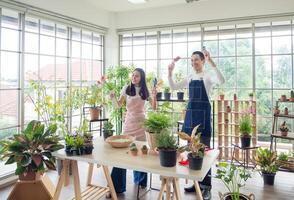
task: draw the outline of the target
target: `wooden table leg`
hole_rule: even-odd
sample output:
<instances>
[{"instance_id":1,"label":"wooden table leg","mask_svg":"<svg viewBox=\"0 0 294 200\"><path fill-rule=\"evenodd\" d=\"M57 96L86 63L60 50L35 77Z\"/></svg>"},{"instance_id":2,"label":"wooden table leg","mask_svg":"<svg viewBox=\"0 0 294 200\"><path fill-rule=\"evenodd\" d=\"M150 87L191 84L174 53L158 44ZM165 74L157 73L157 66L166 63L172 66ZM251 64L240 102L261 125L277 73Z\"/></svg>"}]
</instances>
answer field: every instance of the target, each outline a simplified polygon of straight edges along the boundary
<instances>
[{"instance_id":1,"label":"wooden table leg","mask_svg":"<svg viewBox=\"0 0 294 200\"><path fill-rule=\"evenodd\" d=\"M107 166L102 166L103 168L104 173L107 181L110 192L113 200L117 200L118 198L117 199L117 194L116 194L114 186L110 175L109 170Z\"/></svg>"},{"instance_id":2,"label":"wooden table leg","mask_svg":"<svg viewBox=\"0 0 294 200\"><path fill-rule=\"evenodd\" d=\"M76 160L71 161L72 163L72 169L74 181L75 198L75 200L81 200L81 195L80 182L78 169L78 165Z\"/></svg>"},{"instance_id":3,"label":"wooden table leg","mask_svg":"<svg viewBox=\"0 0 294 200\"><path fill-rule=\"evenodd\" d=\"M68 186L70 183L69 169L71 164L70 165L71 161L69 159L68 164L68 165L65 169L65 177L64 186Z\"/></svg>"},{"instance_id":4,"label":"wooden table leg","mask_svg":"<svg viewBox=\"0 0 294 200\"><path fill-rule=\"evenodd\" d=\"M66 170L69 166L69 160L63 160L62 163L63 163L63 167L60 175L58 181L54 195L53 200L58 200L61 192L61 190L64 184L65 180L65 174L67 170Z\"/></svg>"},{"instance_id":5,"label":"wooden table leg","mask_svg":"<svg viewBox=\"0 0 294 200\"><path fill-rule=\"evenodd\" d=\"M165 188L166 184L166 180L167 179L163 178L161 180L161 185L160 194L159 192L158 200L162 200L163 195Z\"/></svg>"},{"instance_id":6,"label":"wooden table leg","mask_svg":"<svg viewBox=\"0 0 294 200\"><path fill-rule=\"evenodd\" d=\"M198 182L196 181L194 181L194 185L196 192L197 200L203 200L203 198L201 190Z\"/></svg>"},{"instance_id":7,"label":"wooden table leg","mask_svg":"<svg viewBox=\"0 0 294 200\"><path fill-rule=\"evenodd\" d=\"M175 192L176 198L177 200L181 200L181 196L179 183L179 179L177 178L173 178L173 184Z\"/></svg>"},{"instance_id":8,"label":"wooden table leg","mask_svg":"<svg viewBox=\"0 0 294 200\"><path fill-rule=\"evenodd\" d=\"M167 178L166 181L166 200L171 200L171 182L170 178Z\"/></svg>"},{"instance_id":9,"label":"wooden table leg","mask_svg":"<svg viewBox=\"0 0 294 200\"><path fill-rule=\"evenodd\" d=\"M87 186L91 185L92 181L93 171L94 164L93 163L89 163L88 169L87 182L86 181Z\"/></svg>"}]
</instances>

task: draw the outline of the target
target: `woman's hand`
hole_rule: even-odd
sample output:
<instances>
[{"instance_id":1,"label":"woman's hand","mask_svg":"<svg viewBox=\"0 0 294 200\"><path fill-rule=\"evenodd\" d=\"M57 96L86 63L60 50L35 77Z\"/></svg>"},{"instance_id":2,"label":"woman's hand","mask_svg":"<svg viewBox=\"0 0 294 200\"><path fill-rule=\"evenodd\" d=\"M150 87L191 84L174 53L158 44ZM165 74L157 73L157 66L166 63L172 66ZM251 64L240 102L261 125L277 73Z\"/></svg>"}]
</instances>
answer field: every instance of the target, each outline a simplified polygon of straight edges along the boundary
<instances>
[{"instance_id":1,"label":"woman's hand","mask_svg":"<svg viewBox=\"0 0 294 200\"><path fill-rule=\"evenodd\" d=\"M176 62L181 59L180 56L177 56L177 57L173 59L172 64L171 62L168 66L169 76L171 76L174 69L175 65Z\"/></svg>"},{"instance_id":2,"label":"woman's hand","mask_svg":"<svg viewBox=\"0 0 294 200\"><path fill-rule=\"evenodd\" d=\"M154 100L155 98L156 100L157 92L156 88L153 88L151 92L151 95Z\"/></svg>"}]
</instances>

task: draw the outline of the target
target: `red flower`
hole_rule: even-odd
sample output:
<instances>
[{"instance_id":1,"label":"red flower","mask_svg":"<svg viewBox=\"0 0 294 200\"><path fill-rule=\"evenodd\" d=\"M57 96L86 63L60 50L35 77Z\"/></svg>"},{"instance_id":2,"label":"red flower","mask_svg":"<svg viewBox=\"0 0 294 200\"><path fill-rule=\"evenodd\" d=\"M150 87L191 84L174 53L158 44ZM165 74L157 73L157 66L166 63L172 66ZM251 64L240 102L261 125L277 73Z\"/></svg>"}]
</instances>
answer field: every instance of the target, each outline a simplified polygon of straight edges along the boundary
<instances>
[{"instance_id":1,"label":"red flower","mask_svg":"<svg viewBox=\"0 0 294 200\"><path fill-rule=\"evenodd\" d=\"M105 79L104 75L102 75L101 78L102 81L106 80Z\"/></svg>"}]
</instances>

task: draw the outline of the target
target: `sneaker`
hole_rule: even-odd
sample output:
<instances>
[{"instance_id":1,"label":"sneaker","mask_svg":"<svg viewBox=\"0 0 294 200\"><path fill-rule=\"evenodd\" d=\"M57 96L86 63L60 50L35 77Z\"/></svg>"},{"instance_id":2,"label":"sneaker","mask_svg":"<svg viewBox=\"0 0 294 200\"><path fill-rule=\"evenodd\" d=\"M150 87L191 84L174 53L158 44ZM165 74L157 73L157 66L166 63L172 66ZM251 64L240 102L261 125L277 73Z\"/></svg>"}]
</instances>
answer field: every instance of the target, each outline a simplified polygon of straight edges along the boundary
<instances>
[{"instance_id":1,"label":"sneaker","mask_svg":"<svg viewBox=\"0 0 294 200\"><path fill-rule=\"evenodd\" d=\"M203 200L211 200L211 190L209 189L203 189L202 192Z\"/></svg>"}]
</instances>

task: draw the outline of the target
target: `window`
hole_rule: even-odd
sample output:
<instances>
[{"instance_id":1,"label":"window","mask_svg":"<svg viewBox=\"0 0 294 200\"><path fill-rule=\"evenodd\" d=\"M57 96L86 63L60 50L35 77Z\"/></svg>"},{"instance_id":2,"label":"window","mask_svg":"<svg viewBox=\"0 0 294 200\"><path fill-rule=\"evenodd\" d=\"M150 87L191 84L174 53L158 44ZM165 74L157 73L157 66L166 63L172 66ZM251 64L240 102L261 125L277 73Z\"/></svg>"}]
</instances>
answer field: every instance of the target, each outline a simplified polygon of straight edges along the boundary
<instances>
[{"instance_id":1,"label":"window","mask_svg":"<svg viewBox=\"0 0 294 200\"><path fill-rule=\"evenodd\" d=\"M120 37L120 45L121 55L120 60L122 64L134 64L138 67L144 67L147 73L154 72L166 82L167 80L167 66L174 57L180 55L182 58L175 69L176 72L181 71L184 75L191 72L190 56L194 50L201 50L201 44L209 50L211 55L224 75L227 82L222 86L228 98L233 98L233 94L237 94L240 99L248 98L248 94L253 91L256 91L258 122L258 136L260 141L269 141L270 137L272 123L273 109L276 100L283 94L290 95L289 91L294 89L293 73L294 69L293 64L294 33L293 20L287 21L279 21L225 25L196 27L190 27L186 28L161 30L156 32L150 32L131 34L122 34ZM213 99L217 99L217 92L213 92ZM293 121L289 121L290 126L293 126ZM206 66L206 70L210 70L210 66ZM282 109L288 105L282 105ZM293 110L292 106L287 109Z\"/></svg>"}]
</instances>

